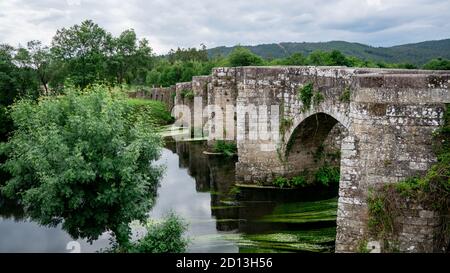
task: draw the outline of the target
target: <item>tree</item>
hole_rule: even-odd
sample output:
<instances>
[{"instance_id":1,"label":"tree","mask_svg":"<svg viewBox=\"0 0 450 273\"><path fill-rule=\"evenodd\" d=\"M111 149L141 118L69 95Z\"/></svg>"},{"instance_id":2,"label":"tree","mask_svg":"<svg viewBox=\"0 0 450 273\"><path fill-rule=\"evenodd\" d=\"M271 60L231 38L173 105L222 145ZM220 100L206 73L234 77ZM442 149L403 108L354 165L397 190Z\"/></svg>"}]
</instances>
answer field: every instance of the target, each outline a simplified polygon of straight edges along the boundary
<instances>
[{"instance_id":1,"label":"tree","mask_svg":"<svg viewBox=\"0 0 450 273\"><path fill-rule=\"evenodd\" d=\"M25 69L31 69L34 74L41 85L44 89L46 95L50 94L49 93L48 84L51 79L52 73L52 69L51 65L52 59L49 46L43 46L40 41L33 40L27 43L27 48L19 48L19 49L15 58L21 67Z\"/></svg>"},{"instance_id":2,"label":"tree","mask_svg":"<svg viewBox=\"0 0 450 273\"><path fill-rule=\"evenodd\" d=\"M424 69L433 70L450 70L450 60L439 58L438 59L434 59L430 61L423 66Z\"/></svg>"},{"instance_id":3,"label":"tree","mask_svg":"<svg viewBox=\"0 0 450 273\"><path fill-rule=\"evenodd\" d=\"M323 66L328 65L327 55L326 52L320 51L321 50L317 50L308 55L307 62L310 66L311 65Z\"/></svg>"},{"instance_id":4,"label":"tree","mask_svg":"<svg viewBox=\"0 0 450 273\"><path fill-rule=\"evenodd\" d=\"M183 233L186 231L187 227L183 220L173 213L168 213L161 223L154 223L150 222L147 226L147 234L143 238L132 244L130 248L124 251L138 253L180 253L185 252L189 241L183 237Z\"/></svg>"},{"instance_id":5,"label":"tree","mask_svg":"<svg viewBox=\"0 0 450 273\"><path fill-rule=\"evenodd\" d=\"M149 71L146 78L146 84L152 86L156 86L157 88L160 84L161 86L161 73L155 69L154 69L150 71Z\"/></svg>"},{"instance_id":6,"label":"tree","mask_svg":"<svg viewBox=\"0 0 450 273\"><path fill-rule=\"evenodd\" d=\"M306 58L300 53L295 53L293 54L284 60L282 64L285 65L305 65L306 63Z\"/></svg>"},{"instance_id":7,"label":"tree","mask_svg":"<svg viewBox=\"0 0 450 273\"><path fill-rule=\"evenodd\" d=\"M188 48L186 49L178 48L175 52L172 48L169 52L168 57L169 62L172 63L179 61L184 62L191 62L195 61L202 62L207 62L208 60L208 53L206 49L206 46L202 44L201 49L193 48Z\"/></svg>"},{"instance_id":8,"label":"tree","mask_svg":"<svg viewBox=\"0 0 450 273\"><path fill-rule=\"evenodd\" d=\"M35 98L37 94L38 85L35 79L33 70L27 67L22 67L20 61L22 58L26 58L26 54L8 45L0 45L0 125L0 141L6 140L9 133L13 128L13 124L8 112L7 109L15 100L26 95L31 98Z\"/></svg>"},{"instance_id":9,"label":"tree","mask_svg":"<svg viewBox=\"0 0 450 273\"><path fill-rule=\"evenodd\" d=\"M136 34L133 29L123 31L118 38L113 38L112 41L110 50L110 56L108 60L111 74L115 75L118 83L121 84L126 80L129 84L133 79L140 78L145 78L139 73L144 73L140 70L145 70L144 76L152 62L152 49L150 48L146 39L138 40ZM142 83L145 80L141 80Z\"/></svg>"},{"instance_id":10,"label":"tree","mask_svg":"<svg viewBox=\"0 0 450 273\"><path fill-rule=\"evenodd\" d=\"M329 54L329 61L327 65L338 66L346 66L350 67L351 65L350 59L349 61L346 56L339 51L338 50L334 50L330 53Z\"/></svg>"},{"instance_id":11,"label":"tree","mask_svg":"<svg viewBox=\"0 0 450 273\"><path fill-rule=\"evenodd\" d=\"M69 66L67 70L69 76L77 86L84 87L98 80L104 80L107 76L106 63L107 53L111 46L112 40L112 36L92 21L88 20L81 23L81 25L75 25L67 29L65 28L58 30L56 34L53 38L51 51L57 59L64 62Z\"/></svg>"},{"instance_id":12,"label":"tree","mask_svg":"<svg viewBox=\"0 0 450 273\"><path fill-rule=\"evenodd\" d=\"M229 64L232 66L254 66L261 65L264 63L263 59L250 51L250 50L243 47L237 47L229 54L228 58Z\"/></svg>"},{"instance_id":13,"label":"tree","mask_svg":"<svg viewBox=\"0 0 450 273\"><path fill-rule=\"evenodd\" d=\"M86 238L91 241L106 231L111 230L119 246L128 244L130 233L129 223L133 220L146 220L148 212L153 204L162 168L150 164L159 157L162 141L144 116L133 117L134 111L123 94L95 84L83 92L69 87L64 96L47 97L37 102L29 100L22 100L14 104L11 115L17 129L7 143L2 145L0 151L9 158L2 166L13 177L0 189L6 197L19 200L29 216L44 225L54 226L62 222L62 228L75 238Z\"/></svg>"}]
</instances>

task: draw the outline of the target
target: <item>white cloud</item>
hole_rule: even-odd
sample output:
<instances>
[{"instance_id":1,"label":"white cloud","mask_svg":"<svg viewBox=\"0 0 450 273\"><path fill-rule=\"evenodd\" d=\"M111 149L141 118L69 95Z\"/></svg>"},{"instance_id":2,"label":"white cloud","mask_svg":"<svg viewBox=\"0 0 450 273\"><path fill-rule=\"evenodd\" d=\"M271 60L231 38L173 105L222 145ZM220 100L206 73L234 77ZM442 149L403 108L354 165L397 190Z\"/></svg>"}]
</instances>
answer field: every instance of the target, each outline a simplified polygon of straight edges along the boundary
<instances>
[{"instance_id":1,"label":"white cloud","mask_svg":"<svg viewBox=\"0 0 450 273\"><path fill-rule=\"evenodd\" d=\"M68 0L64 1L52 0L9 0L0 2L0 43L23 44L32 39L39 39L48 44L57 29L70 26L90 18L107 30L116 35L127 28L134 28L140 37L147 37L157 53L165 53L171 48L197 46L203 43L210 47L222 45L270 43L275 42L287 42L345 40L383 46L434 39L450 38L450 24L448 17L450 10L450 0L365 0L343 0L330 2L325 0L308 1L290 0L242 1L232 0L226 1L192 0L188 1L172 0L130 0L126 1L118 0Z\"/></svg>"}]
</instances>

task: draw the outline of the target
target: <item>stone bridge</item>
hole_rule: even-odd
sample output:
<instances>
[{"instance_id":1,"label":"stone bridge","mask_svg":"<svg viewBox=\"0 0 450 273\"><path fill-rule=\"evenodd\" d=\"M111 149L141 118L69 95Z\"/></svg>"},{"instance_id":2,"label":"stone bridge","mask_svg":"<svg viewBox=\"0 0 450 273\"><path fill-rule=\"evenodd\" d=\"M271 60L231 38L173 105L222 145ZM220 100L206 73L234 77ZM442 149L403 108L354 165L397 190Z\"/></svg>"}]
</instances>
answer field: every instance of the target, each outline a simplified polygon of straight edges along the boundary
<instances>
[{"instance_id":1,"label":"stone bridge","mask_svg":"<svg viewBox=\"0 0 450 273\"><path fill-rule=\"evenodd\" d=\"M395 183L403 179L424 173L436 160L432 150L432 133L442 124L446 103L450 103L450 72L435 71L384 69L363 69L339 67L239 67L235 68L215 68L210 76L194 77L192 82L180 83L173 87L153 89L147 96L164 101L171 107L175 104L185 104L192 112L191 122L213 143L217 137L217 124L225 121L224 134L229 141L236 141L239 159L236 168L236 183L268 185L278 176L293 176L308 168L314 167L314 151L329 138L330 132L341 136L338 143L340 150L340 174L336 246L336 252L356 252L361 241L367 239L368 211L366 201L369 188L389 183ZM400 251L411 252L435 252L433 239L439 224L439 216L420 207L412 208L402 218L403 228L399 233ZM262 123L273 133L266 139L252 138L250 132L259 130ZM310 104L298 97L307 85L313 98ZM198 99L186 98L182 93L191 89ZM276 119L260 116L262 110L275 114ZM231 118L236 121L230 128ZM231 110L235 117L227 115ZM278 108L269 108L274 104Z\"/></svg>"}]
</instances>

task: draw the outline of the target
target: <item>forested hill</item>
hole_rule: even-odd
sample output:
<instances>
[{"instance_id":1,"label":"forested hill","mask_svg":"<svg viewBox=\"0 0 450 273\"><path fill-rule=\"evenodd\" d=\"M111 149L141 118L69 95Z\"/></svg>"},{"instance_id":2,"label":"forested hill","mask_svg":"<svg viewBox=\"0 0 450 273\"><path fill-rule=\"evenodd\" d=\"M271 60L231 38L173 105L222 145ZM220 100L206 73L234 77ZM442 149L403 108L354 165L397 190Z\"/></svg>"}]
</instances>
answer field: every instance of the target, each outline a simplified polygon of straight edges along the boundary
<instances>
[{"instance_id":1,"label":"forested hill","mask_svg":"<svg viewBox=\"0 0 450 273\"><path fill-rule=\"evenodd\" d=\"M316 50L321 50L325 51L338 50L347 55L354 56L365 60L380 61L388 63L409 63L417 65L422 65L434 58L441 58L450 59L450 38L444 40L428 41L412 44L408 44L390 47L374 47L358 43L353 43L342 41L337 41L310 43L305 42L301 43L294 43L294 42L275 44L264 44L253 46L244 46L256 54L267 59L276 58L282 58L290 56L291 54L299 52L305 55L307 55ZM210 49L208 51L209 56L223 55L227 55L236 47L225 47L223 46Z\"/></svg>"}]
</instances>

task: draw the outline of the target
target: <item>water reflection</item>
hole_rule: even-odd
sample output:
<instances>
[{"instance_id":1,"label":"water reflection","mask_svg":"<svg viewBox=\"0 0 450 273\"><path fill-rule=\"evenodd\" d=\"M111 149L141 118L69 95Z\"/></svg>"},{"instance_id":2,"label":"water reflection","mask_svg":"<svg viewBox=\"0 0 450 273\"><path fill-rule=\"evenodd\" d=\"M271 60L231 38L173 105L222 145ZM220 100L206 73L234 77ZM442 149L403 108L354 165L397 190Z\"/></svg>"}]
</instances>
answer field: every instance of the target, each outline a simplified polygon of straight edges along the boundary
<instances>
[{"instance_id":1,"label":"water reflection","mask_svg":"<svg viewBox=\"0 0 450 273\"><path fill-rule=\"evenodd\" d=\"M155 205L149 214L153 218L161 218L169 211L174 211L188 221L189 227L187 234L191 240L189 252L209 252L284 251L304 251L306 245L307 250L331 251L334 245L335 221L336 210L334 201L323 203L294 203L301 201L321 200L328 199L336 195L336 189L312 189L308 191L249 189L237 189L234 184L235 170L235 160L216 156L207 155L202 152L208 149L205 142L168 142L158 163L167 165L166 173L161 182ZM59 227L53 228L46 228L26 219L19 207L12 204L0 203L0 252L68 252L65 245L73 239ZM83 240L79 240L82 252L94 252L109 245L109 235L105 234L91 245ZM310 245L308 240L324 243L316 247L315 243Z\"/></svg>"}]
</instances>

